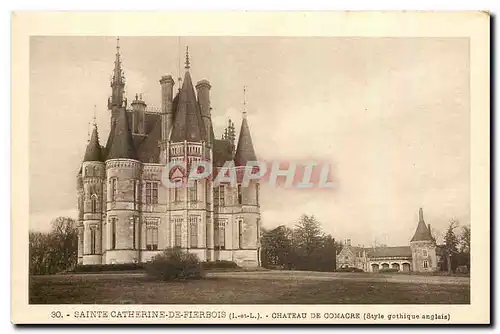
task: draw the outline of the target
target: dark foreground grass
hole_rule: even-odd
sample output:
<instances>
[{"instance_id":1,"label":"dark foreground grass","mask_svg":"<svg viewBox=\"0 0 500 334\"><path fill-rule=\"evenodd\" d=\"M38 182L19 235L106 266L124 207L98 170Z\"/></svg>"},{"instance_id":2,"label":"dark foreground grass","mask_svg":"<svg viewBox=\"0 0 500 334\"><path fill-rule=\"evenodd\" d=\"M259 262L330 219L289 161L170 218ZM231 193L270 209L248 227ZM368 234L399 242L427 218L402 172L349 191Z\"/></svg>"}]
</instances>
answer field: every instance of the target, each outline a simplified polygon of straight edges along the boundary
<instances>
[{"instance_id":1,"label":"dark foreground grass","mask_svg":"<svg viewBox=\"0 0 500 334\"><path fill-rule=\"evenodd\" d=\"M35 304L119 304L123 303L140 304L466 304L470 303L470 285L373 282L355 281L344 279L328 281L248 279L230 278L208 278L200 280L168 282L153 281L145 277L135 277L79 276L39 276L30 278L30 303Z\"/></svg>"}]
</instances>

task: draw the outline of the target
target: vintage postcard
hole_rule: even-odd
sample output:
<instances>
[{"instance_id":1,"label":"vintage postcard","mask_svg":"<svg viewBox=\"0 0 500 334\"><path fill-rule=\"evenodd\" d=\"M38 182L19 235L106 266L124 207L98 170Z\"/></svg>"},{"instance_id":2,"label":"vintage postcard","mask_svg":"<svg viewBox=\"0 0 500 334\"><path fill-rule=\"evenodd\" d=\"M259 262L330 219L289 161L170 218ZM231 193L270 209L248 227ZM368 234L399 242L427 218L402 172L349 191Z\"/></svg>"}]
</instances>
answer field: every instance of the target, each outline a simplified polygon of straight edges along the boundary
<instances>
[{"instance_id":1,"label":"vintage postcard","mask_svg":"<svg viewBox=\"0 0 500 334\"><path fill-rule=\"evenodd\" d=\"M486 324L490 322L490 166L489 13L479 12L359 12L103 13L49 12L45 13L13 13L12 24L12 321L17 324L190 324Z\"/></svg>"}]
</instances>

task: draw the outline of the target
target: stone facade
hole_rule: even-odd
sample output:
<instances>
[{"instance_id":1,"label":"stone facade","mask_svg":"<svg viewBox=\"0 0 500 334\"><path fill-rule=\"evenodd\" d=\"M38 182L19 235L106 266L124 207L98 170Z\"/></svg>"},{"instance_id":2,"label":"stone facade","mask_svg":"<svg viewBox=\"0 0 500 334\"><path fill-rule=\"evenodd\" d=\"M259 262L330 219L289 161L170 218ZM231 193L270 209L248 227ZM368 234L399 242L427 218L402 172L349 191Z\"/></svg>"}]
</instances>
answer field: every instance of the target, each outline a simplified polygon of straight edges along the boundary
<instances>
[{"instance_id":1,"label":"stone facade","mask_svg":"<svg viewBox=\"0 0 500 334\"><path fill-rule=\"evenodd\" d=\"M204 161L213 166L214 174L223 171L224 162L234 163L233 167L240 175L245 169L245 162L256 160L246 117L243 117L238 146L236 150L234 123L230 122L222 139L215 139L212 125L209 92L211 87L208 81L202 80L197 85L195 94L191 79L188 59L182 86L174 97L173 90L174 82L171 76L163 76L160 81L160 93L162 97L161 113L148 112L144 101L137 95L129 110L124 95L124 79L118 46L112 82L112 95L107 102L111 117L111 130L105 147L99 144L97 125L93 130L77 180L79 220L78 264L103 264L145 262L164 250L177 247L197 255L201 261L229 260L246 267L260 266L260 222L259 185L255 180L245 187L239 178L238 184L234 186L226 182L215 186L212 177L193 181L189 179L189 170L193 162ZM183 162L184 168L171 169L171 173L167 175L167 166L172 161ZM178 188L166 187L167 178L171 182L177 182L182 186ZM236 156L243 163L235 163Z\"/></svg>"}]
</instances>

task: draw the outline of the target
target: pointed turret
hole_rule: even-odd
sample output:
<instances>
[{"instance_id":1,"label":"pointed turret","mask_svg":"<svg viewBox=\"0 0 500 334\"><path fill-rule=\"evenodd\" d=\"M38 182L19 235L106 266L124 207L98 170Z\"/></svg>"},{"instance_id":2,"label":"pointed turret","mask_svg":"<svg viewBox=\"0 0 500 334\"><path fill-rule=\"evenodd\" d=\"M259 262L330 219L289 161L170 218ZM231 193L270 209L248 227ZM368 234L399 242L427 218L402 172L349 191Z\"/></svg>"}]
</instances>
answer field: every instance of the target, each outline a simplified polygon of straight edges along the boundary
<instances>
[{"instance_id":1,"label":"pointed turret","mask_svg":"<svg viewBox=\"0 0 500 334\"><path fill-rule=\"evenodd\" d=\"M411 238L411 242L418 241L433 241L433 239L429 228L424 221L422 208L420 208L419 211L419 221L417 227L417 228L412 239Z\"/></svg>"},{"instance_id":2,"label":"pointed turret","mask_svg":"<svg viewBox=\"0 0 500 334\"><path fill-rule=\"evenodd\" d=\"M117 120L113 130L113 137L109 139L111 139L111 145L107 155L107 159L117 159L121 158L138 160L136 152L134 145L133 139L128 120L125 109L121 108L118 114Z\"/></svg>"},{"instance_id":3,"label":"pointed turret","mask_svg":"<svg viewBox=\"0 0 500 334\"><path fill-rule=\"evenodd\" d=\"M185 140L189 142L200 142L205 139L204 124L201 115L200 107L197 101L195 92L189 70L190 67L189 56L186 50L186 62L185 67L186 71L184 77L182 87L179 93L179 97L177 105L177 110L174 112L175 116L173 123L172 131L170 139L171 142L181 142Z\"/></svg>"},{"instance_id":4,"label":"pointed turret","mask_svg":"<svg viewBox=\"0 0 500 334\"><path fill-rule=\"evenodd\" d=\"M99 142L98 134L97 125L94 124L93 130L92 133L91 138L87 146L83 161L85 162L96 161L102 162L104 161L103 156Z\"/></svg>"},{"instance_id":5,"label":"pointed turret","mask_svg":"<svg viewBox=\"0 0 500 334\"><path fill-rule=\"evenodd\" d=\"M111 109L114 107L121 107L123 103L124 92L125 80L122 68L119 41L119 37L117 38L116 55L114 65L113 75L111 81L110 85L112 89L112 94L108 102L108 108Z\"/></svg>"},{"instance_id":6,"label":"pointed turret","mask_svg":"<svg viewBox=\"0 0 500 334\"><path fill-rule=\"evenodd\" d=\"M244 87L243 116L237 147L235 155L235 162L236 166L245 166L248 161L255 161L257 160L251 137L251 136L247 120L246 101L246 87Z\"/></svg>"},{"instance_id":7,"label":"pointed turret","mask_svg":"<svg viewBox=\"0 0 500 334\"><path fill-rule=\"evenodd\" d=\"M253 145L249 128L248 123L245 116L242 121L238 142L235 156L235 160L236 166L245 166L248 161L255 161L257 160Z\"/></svg>"}]
</instances>

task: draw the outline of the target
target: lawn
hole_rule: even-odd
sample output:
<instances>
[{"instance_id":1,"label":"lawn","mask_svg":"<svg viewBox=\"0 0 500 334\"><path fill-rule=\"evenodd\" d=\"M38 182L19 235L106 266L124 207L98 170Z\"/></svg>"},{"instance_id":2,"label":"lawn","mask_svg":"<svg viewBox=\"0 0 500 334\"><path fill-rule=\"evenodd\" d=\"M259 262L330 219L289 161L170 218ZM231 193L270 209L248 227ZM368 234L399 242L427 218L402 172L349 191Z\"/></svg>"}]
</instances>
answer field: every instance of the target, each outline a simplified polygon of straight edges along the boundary
<instances>
[{"instance_id":1,"label":"lawn","mask_svg":"<svg viewBox=\"0 0 500 334\"><path fill-rule=\"evenodd\" d=\"M71 276L59 275L61 276L38 276L30 278L30 303L35 304L119 304L123 303L140 304L466 304L470 303L470 284L438 284L365 281L345 279L327 280L290 279L282 280L224 277L210 277L200 280L169 282L154 281L142 276L128 276L89 275Z\"/></svg>"}]
</instances>

